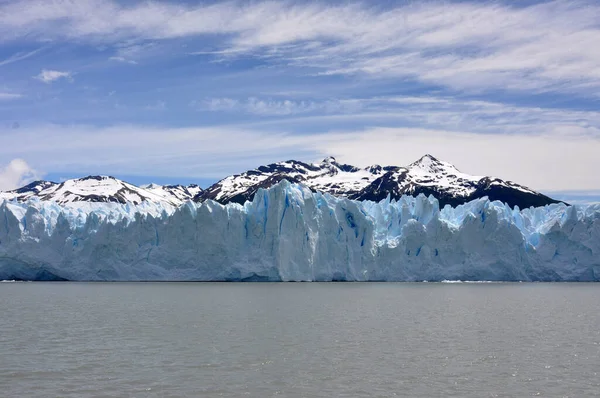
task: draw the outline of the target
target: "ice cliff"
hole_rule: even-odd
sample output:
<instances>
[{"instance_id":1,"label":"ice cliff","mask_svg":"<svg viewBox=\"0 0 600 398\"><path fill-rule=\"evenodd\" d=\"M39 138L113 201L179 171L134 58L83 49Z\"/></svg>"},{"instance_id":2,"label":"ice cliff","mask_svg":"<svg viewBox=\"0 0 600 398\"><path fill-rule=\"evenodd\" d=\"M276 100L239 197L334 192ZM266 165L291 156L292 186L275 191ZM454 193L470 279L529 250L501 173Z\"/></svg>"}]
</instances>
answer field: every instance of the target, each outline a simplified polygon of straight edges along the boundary
<instances>
[{"instance_id":1,"label":"ice cliff","mask_svg":"<svg viewBox=\"0 0 600 398\"><path fill-rule=\"evenodd\" d=\"M577 207L558 204L520 210L497 202L479 199L454 208L447 206L441 210L436 199L421 195L415 198L406 196L397 201L360 202L313 192L302 186L284 181L269 189L258 191L251 203L222 205L209 201L200 204L188 202L179 207L148 203L138 205L111 203L87 203L64 205L33 199L23 203L4 201L0 206L0 279L51 280L178 280L363 281L484 280L507 281L600 281L600 206Z\"/></svg>"}]
</instances>

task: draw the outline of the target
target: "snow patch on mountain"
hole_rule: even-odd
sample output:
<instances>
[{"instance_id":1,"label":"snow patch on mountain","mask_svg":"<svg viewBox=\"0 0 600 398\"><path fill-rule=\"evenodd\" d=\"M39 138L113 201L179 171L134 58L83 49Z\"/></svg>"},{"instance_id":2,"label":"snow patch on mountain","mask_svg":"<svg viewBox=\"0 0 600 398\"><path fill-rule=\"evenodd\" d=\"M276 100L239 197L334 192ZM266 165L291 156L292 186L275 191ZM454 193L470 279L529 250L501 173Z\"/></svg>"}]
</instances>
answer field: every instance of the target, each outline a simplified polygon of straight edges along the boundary
<instances>
[{"instance_id":1,"label":"snow patch on mountain","mask_svg":"<svg viewBox=\"0 0 600 398\"><path fill-rule=\"evenodd\" d=\"M181 185L160 185L152 183L153 184L143 185L140 187L144 189L167 200L171 200L175 199L182 203L188 200L192 200L196 196L202 192L202 190L199 186L195 184L191 184L187 186Z\"/></svg>"}]
</instances>

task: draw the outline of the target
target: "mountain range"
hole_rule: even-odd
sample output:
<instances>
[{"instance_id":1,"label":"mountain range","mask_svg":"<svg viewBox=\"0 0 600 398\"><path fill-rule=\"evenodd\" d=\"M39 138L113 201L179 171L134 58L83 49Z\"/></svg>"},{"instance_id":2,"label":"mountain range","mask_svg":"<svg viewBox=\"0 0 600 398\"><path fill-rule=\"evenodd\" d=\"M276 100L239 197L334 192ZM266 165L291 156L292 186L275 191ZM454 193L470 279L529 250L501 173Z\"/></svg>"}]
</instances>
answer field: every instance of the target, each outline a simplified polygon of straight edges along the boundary
<instances>
[{"instance_id":1,"label":"mountain range","mask_svg":"<svg viewBox=\"0 0 600 398\"><path fill-rule=\"evenodd\" d=\"M426 155L406 167L373 165L363 168L337 162L335 158L329 157L318 163L307 163L291 160L271 164L224 178L206 189L202 189L197 185L159 185L153 184L137 186L109 176L91 176L69 180L59 183L40 180L11 191L0 192L0 199L23 201L36 197L44 201L52 201L62 204L78 202L109 202L138 204L147 201L177 206L188 200L199 201L213 200L223 204L233 202L242 204L248 200L252 200L258 189L270 187L285 179L291 182L305 185L311 190L358 200L380 201L388 196L396 200L405 195L416 196L420 194L431 195L438 199L441 207L449 203L452 207L483 197L507 203L511 207L518 206L522 208L544 206L558 201L519 184L491 177L469 175L461 172L451 164L437 159L430 155Z\"/></svg>"}]
</instances>

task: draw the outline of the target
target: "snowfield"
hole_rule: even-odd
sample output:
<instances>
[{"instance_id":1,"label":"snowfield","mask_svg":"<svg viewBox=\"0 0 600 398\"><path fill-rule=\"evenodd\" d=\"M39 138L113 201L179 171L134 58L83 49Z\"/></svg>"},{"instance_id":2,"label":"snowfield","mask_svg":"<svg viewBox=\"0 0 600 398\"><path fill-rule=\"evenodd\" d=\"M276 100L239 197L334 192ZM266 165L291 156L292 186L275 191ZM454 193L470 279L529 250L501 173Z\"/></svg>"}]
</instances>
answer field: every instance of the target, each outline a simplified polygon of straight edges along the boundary
<instances>
[{"instance_id":1,"label":"snowfield","mask_svg":"<svg viewBox=\"0 0 600 398\"><path fill-rule=\"evenodd\" d=\"M361 202L314 192L303 186L283 181L269 189L258 191L251 203L222 205L212 201L197 203L189 201L180 206L148 202L137 204L75 202L63 205L33 198L25 202L4 200L0 206L0 280L55 280L128 281L151 280L239 281L252 280L279 281L485 281L600 281L600 204L585 207L557 204L521 210L480 198L455 208L447 206L440 210L437 200L431 196L403 197L399 201Z\"/></svg>"}]
</instances>

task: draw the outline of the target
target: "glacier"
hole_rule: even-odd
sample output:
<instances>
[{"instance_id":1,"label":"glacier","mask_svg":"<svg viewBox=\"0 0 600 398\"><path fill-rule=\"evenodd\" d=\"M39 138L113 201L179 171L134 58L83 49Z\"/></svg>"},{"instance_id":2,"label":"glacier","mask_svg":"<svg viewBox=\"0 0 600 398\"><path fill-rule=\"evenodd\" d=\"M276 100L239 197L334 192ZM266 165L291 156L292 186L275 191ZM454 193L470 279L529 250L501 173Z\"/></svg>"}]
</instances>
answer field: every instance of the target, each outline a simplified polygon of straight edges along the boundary
<instances>
[{"instance_id":1,"label":"glacier","mask_svg":"<svg viewBox=\"0 0 600 398\"><path fill-rule=\"evenodd\" d=\"M141 281L433 281L456 280L485 281L600 281L600 205L578 206L555 204L537 208L519 209L482 198L460 206L439 208L438 201L431 196L403 197L397 201L388 198L378 203L354 201L314 192L305 187L284 181L270 188L259 190L251 203L222 205L212 201L197 203L189 201L178 207L165 204L74 203L66 205L32 199L26 202L3 201L0 207L0 280Z\"/></svg>"}]
</instances>

